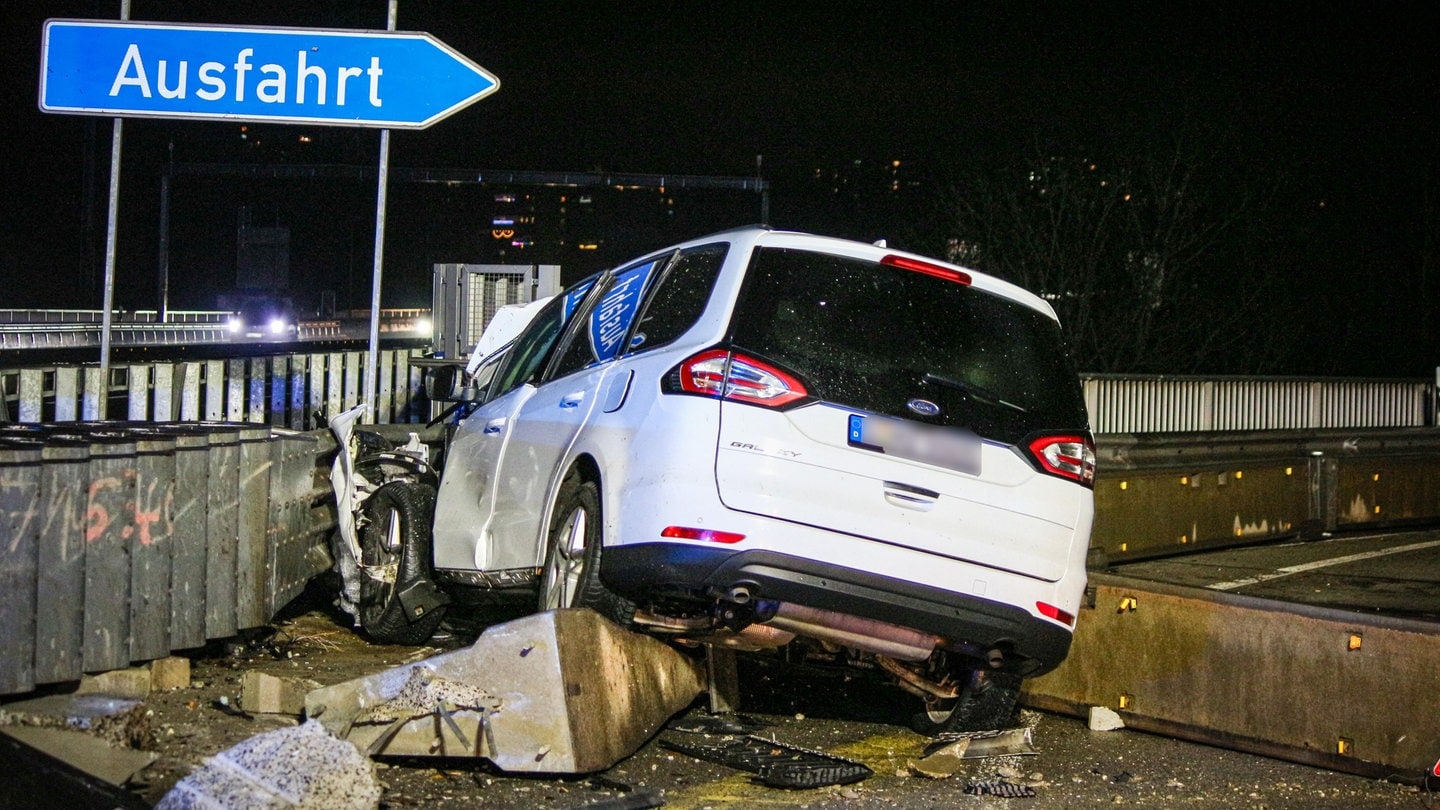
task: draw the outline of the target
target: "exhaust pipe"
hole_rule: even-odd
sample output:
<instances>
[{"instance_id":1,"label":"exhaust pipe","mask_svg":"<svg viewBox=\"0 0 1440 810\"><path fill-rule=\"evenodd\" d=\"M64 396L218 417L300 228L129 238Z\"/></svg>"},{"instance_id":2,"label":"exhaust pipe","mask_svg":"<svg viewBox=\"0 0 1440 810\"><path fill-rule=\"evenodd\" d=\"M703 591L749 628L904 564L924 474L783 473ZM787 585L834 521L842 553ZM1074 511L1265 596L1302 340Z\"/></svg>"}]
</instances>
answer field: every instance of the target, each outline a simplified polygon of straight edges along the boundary
<instances>
[{"instance_id":1,"label":"exhaust pipe","mask_svg":"<svg viewBox=\"0 0 1440 810\"><path fill-rule=\"evenodd\" d=\"M765 623L786 631L901 660L920 661L927 659L936 647L944 642L940 637L892 624L788 603L778 603L774 616Z\"/></svg>"}]
</instances>

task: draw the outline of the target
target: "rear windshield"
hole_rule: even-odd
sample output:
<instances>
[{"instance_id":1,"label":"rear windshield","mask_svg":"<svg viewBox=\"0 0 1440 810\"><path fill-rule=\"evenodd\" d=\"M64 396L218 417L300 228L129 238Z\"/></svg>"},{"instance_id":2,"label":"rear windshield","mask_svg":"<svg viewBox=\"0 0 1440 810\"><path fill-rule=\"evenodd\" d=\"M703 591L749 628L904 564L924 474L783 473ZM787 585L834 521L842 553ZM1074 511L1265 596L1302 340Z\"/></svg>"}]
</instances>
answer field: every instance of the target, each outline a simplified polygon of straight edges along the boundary
<instances>
[{"instance_id":1,"label":"rear windshield","mask_svg":"<svg viewBox=\"0 0 1440 810\"><path fill-rule=\"evenodd\" d=\"M1037 430L1084 430L1087 422L1078 380L1054 320L1028 306L948 280L881 264L807 251L771 248L758 250L747 274L731 327L733 345L793 371L816 397L841 406L971 429L985 438L1012 443ZM920 399L938 406L938 414L919 415L906 403Z\"/></svg>"}]
</instances>

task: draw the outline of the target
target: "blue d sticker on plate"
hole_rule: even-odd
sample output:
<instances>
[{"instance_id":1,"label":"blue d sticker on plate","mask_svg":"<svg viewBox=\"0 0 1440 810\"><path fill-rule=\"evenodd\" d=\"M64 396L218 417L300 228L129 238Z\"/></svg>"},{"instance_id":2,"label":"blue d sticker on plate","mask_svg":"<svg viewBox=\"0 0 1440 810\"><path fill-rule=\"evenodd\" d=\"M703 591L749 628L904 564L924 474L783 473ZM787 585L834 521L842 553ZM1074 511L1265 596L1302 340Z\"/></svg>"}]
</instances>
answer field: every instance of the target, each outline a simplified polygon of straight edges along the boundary
<instances>
[{"instance_id":1,"label":"blue d sticker on plate","mask_svg":"<svg viewBox=\"0 0 1440 810\"><path fill-rule=\"evenodd\" d=\"M888 455L929 464L971 474L980 474L981 440L969 430L913 423L905 420L851 414L849 418L847 444Z\"/></svg>"}]
</instances>

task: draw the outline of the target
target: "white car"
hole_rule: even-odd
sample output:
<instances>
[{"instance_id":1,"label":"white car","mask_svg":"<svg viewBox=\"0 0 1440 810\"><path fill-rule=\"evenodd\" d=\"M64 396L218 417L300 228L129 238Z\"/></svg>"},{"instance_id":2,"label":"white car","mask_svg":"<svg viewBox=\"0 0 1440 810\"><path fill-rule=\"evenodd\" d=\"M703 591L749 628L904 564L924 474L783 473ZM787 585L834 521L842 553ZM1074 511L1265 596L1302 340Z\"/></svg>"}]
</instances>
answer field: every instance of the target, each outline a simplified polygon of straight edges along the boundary
<instances>
[{"instance_id":1,"label":"white car","mask_svg":"<svg viewBox=\"0 0 1440 810\"><path fill-rule=\"evenodd\" d=\"M1093 509L1094 450L1078 380L1050 305L1034 294L982 273L875 245L753 226L712 235L659 251L576 284L539 308L515 340L475 369L439 475L431 539L421 531L397 532L394 523L427 521L428 500L408 513L392 497L376 523L388 537L433 543L430 572L412 560L399 566L400 582L375 598L388 600L428 574L442 589L538 587L540 609L588 605L637 630L748 650L811 647L892 675L927 702L926 731L994 727L1012 711L1021 678L1050 670L1067 655L1083 592Z\"/></svg>"}]
</instances>

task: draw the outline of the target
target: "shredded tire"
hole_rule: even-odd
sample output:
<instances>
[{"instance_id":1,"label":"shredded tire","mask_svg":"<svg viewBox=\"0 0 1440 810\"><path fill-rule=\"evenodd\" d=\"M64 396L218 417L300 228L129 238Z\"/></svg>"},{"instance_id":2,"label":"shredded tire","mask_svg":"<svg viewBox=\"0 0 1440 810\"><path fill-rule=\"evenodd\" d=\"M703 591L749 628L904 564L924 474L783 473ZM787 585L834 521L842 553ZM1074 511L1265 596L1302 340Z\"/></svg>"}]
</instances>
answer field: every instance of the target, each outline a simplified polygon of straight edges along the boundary
<instances>
[{"instance_id":1,"label":"shredded tire","mask_svg":"<svg viewBox=\"0 0 1440 810\"><path fill-rule=\"evenodd\" d=\"M444 616L445 606L437 607L420 616L409 616L397 595L412 584L429 576L432 540L431 527L435 503L435 490L430 486L403 481L395 481L382 486L367 499L362 508L363 524L359 532L363 566L371 572L387 572L381 579L362 569L359 575L358 622L367 636L379 643L403 645L421 645L434 634ZM391 536L399 538L399 548L392 551L388 547Z\"/></svg>"}]
</instances>

